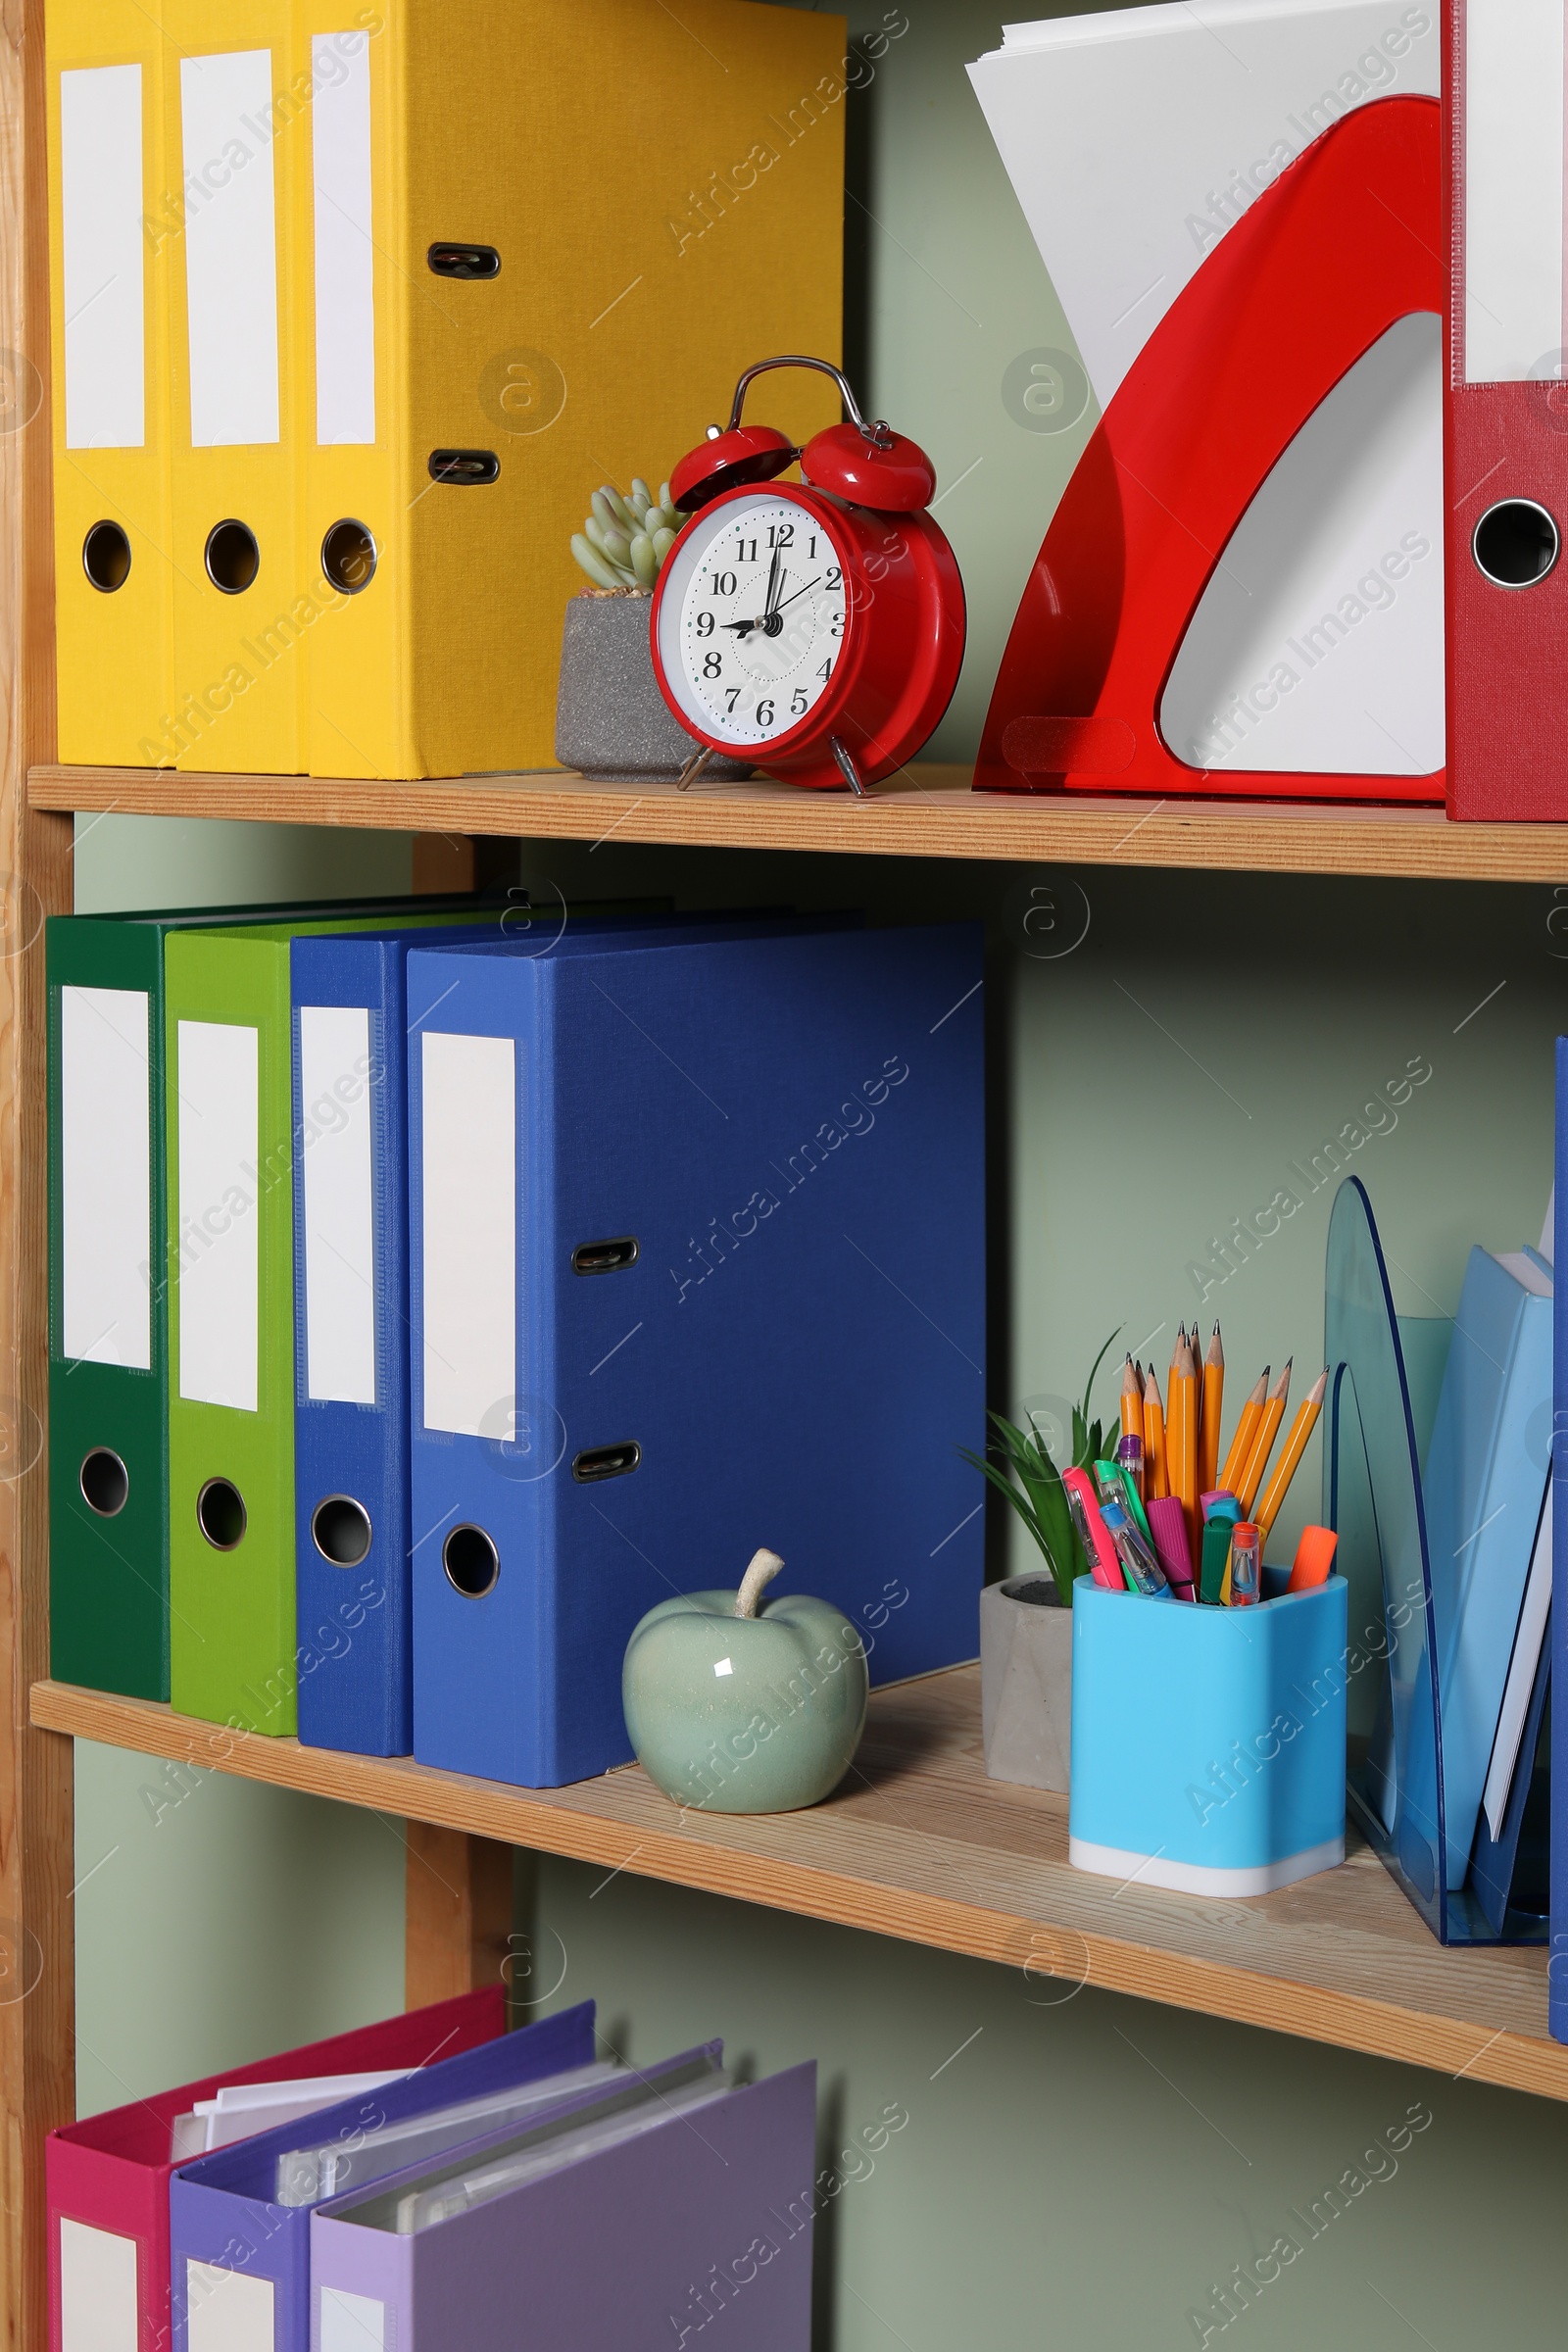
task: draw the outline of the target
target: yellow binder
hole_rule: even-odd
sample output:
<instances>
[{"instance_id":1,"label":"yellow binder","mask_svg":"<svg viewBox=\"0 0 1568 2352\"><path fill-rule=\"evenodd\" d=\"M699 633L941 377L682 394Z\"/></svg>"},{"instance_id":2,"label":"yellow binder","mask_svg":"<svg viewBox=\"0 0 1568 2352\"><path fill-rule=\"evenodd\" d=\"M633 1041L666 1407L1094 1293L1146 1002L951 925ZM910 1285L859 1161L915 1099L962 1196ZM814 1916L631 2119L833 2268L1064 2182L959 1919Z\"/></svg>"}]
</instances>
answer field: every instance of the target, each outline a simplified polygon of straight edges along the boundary
<instances>
[{"instance_id":1,"label":"yellow binder","mask_svg":"<svg viewBox=\"0 0 1568 2352\"><path fill-rule=\"evenodd\" d=\"M567 543L600 481L662 476L720 412L742 368L780 350L838 356L842 309L843 19L743 0L684 0L678 13L640 0L163 0L161 62L148 47L150 17L127 0L49 0L55 68L139 57L146 99L148 436L116 463L159 488L122 590L72 584L60 617L61 757L75 760L396 777L551 764L563 607L579 582ZM770 388L766 416L802 439L836 414L827 385L801 375ZM90 499L59 510L61 582L79 562ZM62 190L54 187L56 352L66 320ZM64 402L57 407L57 479L70 471ZM129 626L133 582L150 617Z\"/></svg>"}]
</instances>

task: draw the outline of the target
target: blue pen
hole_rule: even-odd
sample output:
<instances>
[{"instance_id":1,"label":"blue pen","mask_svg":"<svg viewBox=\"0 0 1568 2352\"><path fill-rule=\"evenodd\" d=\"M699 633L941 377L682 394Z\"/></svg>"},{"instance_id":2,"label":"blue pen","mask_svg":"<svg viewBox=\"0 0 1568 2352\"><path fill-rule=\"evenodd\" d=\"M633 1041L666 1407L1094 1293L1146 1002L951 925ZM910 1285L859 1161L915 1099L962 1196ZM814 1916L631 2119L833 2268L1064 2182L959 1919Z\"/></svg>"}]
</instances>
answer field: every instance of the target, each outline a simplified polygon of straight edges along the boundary
<instances>
[{"instance_id":1,"label":"blue pen","mask_svg":"<svg viewBox=\"0 0 1568 2352\"><path fill-rule=\"evenodd\" d=\"M1123 1505L1114 1500L1102 1499L1101 1506L1102 1520L1110 1533L1130 1588L1142 1596L1171 1598L1170 1586L1156 1558L1145 1543Z\"/></svg>"}]
</instances>

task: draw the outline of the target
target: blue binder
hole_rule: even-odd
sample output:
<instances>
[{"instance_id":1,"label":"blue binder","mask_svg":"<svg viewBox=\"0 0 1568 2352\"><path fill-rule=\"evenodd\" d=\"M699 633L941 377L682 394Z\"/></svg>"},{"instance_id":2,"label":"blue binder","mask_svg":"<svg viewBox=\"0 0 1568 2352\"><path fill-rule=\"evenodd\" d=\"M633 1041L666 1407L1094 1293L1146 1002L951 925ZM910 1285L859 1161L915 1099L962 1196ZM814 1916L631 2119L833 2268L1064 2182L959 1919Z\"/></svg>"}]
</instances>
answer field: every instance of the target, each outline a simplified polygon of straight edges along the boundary
<instances>
[{"instance_id":1,"label":"blue binder","mask_svg":"<svg viewBox=\"0 0 1568 2352\"><path fill-rule=\"evenodd\" d=\"M470 947L475 933L469 924L432 929L298 938L292 945L296 1387L295 1459L299 1736L303 1743L374 1755L408 1754L413 1746L411 1555L415 1544L408 1460L409 1332L405 963L411 946ZM508 908L487 938L488 946L526 958L573 954L610 934L631 941L680 928L684 937L858 924L858 915L799 918L774 915L682 917L662 912L574 917L564 930Z\"/></svg>"},{"instance_id":2,"label":"blue binder","mask_svg":"<svg viewBox=\"0 0 1568 2352\"><path fill-rule=\"evenodd\" d=\"M895 1680L975 1655L982 1523L958 1448L983 1445L984 1248L981 936L974 925L692 944L663 941L529 962L477 948L409 956L415 1751L421 1761L527 1786L560 1786L630 1759L619 1695L623 1646L641 1614L671 1592L734 1584L759 1544L783 1553L786 1588L828 1595L864 1631L873 1680Z\"/></svg>"},{"instance_id":3,"label":"blue binder","mask_svg":"<svg viewBox=\"0 0 1568 2352\"><path fill-rule=\"evenodd\" d=\"M1568 1698L1552 1704L1550 1723L1551 1767L1548 2029L1553 2037L1568 2042ZM1554 1294L1552 1481L1555 1497L1568 1497L1568 1307L1559 1285ZM1568 1037L1556 1041L1555 1079L1554 1264L1568 1268ZM1556 1691L1568 1691L1568 1506L1553 1512L1553 1590L1547 1651L1552 1660Z\"/></svg>"}]
</instances>

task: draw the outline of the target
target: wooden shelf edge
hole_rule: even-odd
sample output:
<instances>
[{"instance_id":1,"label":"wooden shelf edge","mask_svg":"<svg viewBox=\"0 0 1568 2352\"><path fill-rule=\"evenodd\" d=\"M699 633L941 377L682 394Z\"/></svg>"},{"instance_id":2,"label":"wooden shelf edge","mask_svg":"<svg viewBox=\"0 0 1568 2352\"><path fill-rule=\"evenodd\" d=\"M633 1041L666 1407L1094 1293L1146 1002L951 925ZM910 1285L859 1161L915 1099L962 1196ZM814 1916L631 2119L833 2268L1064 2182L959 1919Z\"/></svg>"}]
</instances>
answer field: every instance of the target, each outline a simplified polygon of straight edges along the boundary
<instances>
[{"instance_id":1,"label":"wooden shelf edge","mask_svg":"<svg viewBox=\"0 0 1568 2352\"><path fill-rule=\"evenodd\" d=\"M33 766L27 788L31 807L54 811L198 816L453 834L551 838L869 855L1442 879L1551 882L1568 879L1568 825L1449 824L1441 808L975 794L967 766L916 765L864 801L764 781L678 791L670 784L594 782L559 769L495 776L400 781L52 766Z\"/></svg>"},{"instance_id":2,"label":"wooden shelf edge","mask_svg":"<svg viewBox=\"0 0 1568 2352\"><path fill-rule=\"evenodd\" d=\"M489 1838L1020 1969L1042 1981L1049 1977L1154 2001L1542 2096L1568 2100L1568 2049L1538 2034L1268 1973L1243 1963L1167 1949L1133 1935L1082 1929L1044 1910L998 1907L900 1883L897 1869L866 1875L864 1838L845 1838L838 1868L821 1857L831 1838L833 1806L795 1817L691 1817L670 1809L634 1767L564 1790L528 1791L394 1759L348 1755L224 1730L161 1705L44 1681L31 1686L31 1722L38 1728L294 1789ZM927 1834L917 1839L924 1858L945 1865L944 1846L961 1861L960 1841ZM1379 1906L1393 1887L1369 1855L1359 1865ZM815 1856L790 1856L790 1823L805 1823ZM1451 1957L1422 1946L1422 1977L1439 1972ZM1050 1808L1057 1801L1009 1790L1023 1805ZM1113 1899L1102 1882L1089 1883L1102 1909ZM937 1873L961 1886L962 1869Z\"/></svg>"}]
</instances>

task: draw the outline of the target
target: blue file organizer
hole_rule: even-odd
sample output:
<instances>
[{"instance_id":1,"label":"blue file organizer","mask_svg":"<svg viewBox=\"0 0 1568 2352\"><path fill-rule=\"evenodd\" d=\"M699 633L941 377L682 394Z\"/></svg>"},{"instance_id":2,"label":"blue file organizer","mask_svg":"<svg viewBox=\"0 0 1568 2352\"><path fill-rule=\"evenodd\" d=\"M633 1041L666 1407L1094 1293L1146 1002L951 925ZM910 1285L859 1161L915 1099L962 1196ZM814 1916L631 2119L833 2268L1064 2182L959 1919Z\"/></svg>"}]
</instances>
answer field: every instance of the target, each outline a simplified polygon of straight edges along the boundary
<instances>
[{"instance_id":1,"label":"blue file organizer","mask_svg":"<svg viewBox=\"0 0 1568 2352\"><path fill-rule=\"evenodd\" d=\"M1544 1687L1535 1691L1504 1835L1495 1846L1478 1844L1465 1886L1448 1886L1435 1619L1421 1464L1435 1410L1450 1326L1446 1321L1396 1316L1370 1200L1359 1180L1348 1177L1339 1190L1331 1217L1326 1267L1325 1354L1332 1371L1324 1463L1324 1514L1341 1538L1337 1562L1348 1589L1348 1798L1351 1812L1376 1852L1441 1943L1544 1942L1547 1927L1540 1879L1540 1795L1529 1764L1544 1703ZM1568 1476L1558 1406L1558 1468ZM1568 2039L1567 2018L1553 2021L1553 2031ZM1562 1516L1555 1521L1561 1578ZM1559 1338L1559 1398L1564 1391Z\"/></svg>"}]
</instances>

